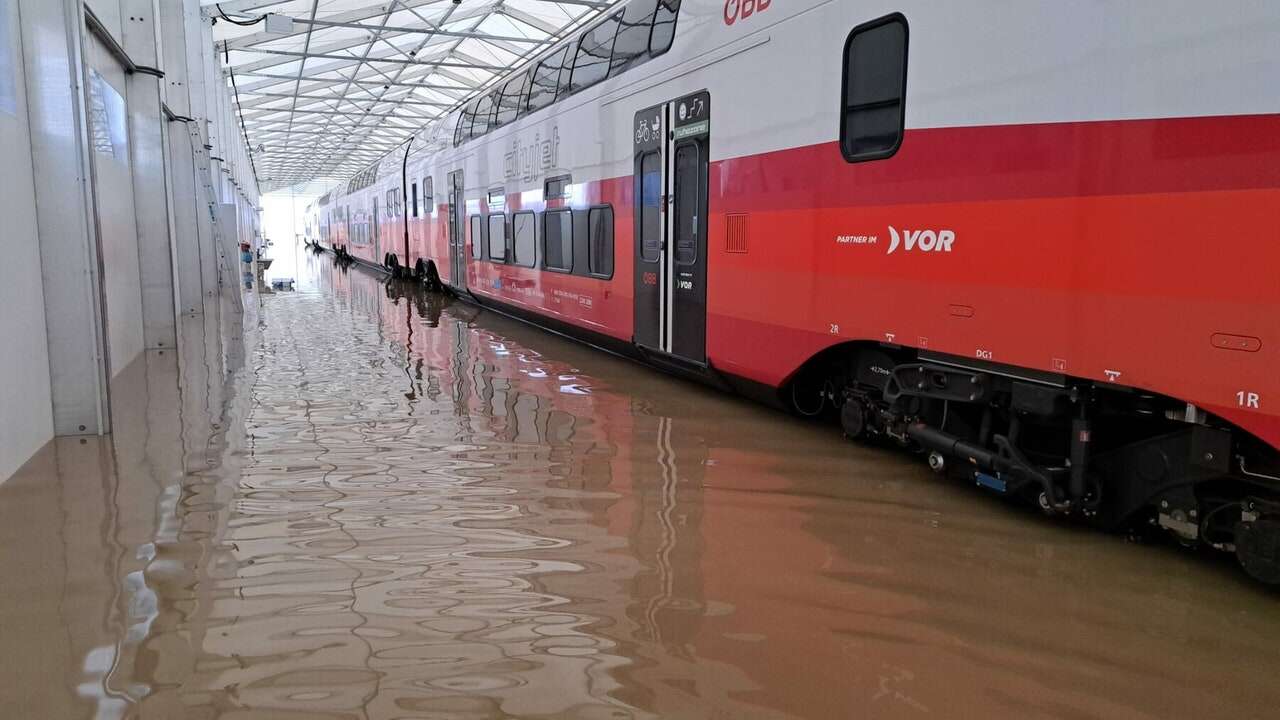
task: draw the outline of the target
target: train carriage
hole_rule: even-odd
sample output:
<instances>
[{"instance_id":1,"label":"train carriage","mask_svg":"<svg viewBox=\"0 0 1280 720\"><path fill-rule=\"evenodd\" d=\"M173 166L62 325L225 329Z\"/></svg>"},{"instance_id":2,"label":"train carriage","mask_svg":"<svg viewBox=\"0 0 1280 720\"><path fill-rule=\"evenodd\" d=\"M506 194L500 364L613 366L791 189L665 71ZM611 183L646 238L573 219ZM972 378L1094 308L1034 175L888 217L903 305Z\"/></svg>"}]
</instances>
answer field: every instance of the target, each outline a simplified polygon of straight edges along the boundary
<instances>
[{"instance_id":1,"label":"train carriage","mask_svg":"<svg viewBox=\"0 0 1280 720\"><path fill-rule=\"evenodd\" d=\"M435 136L407 156L394 154L313 209L316 242L380 267L412 271L475 301L664 368L782 404L799 413L838 417L851 437L881 437L924 452L934 467L1000 494L1026 498L1046 511L1112 527L1159 527L1183 542L1233 550L1254 577L1280 582L1280 162L1280 6L1260 0L1231 2L972 3L739 0L630 0L511 73L438 124Z\"/></svg>"}]
</instances>

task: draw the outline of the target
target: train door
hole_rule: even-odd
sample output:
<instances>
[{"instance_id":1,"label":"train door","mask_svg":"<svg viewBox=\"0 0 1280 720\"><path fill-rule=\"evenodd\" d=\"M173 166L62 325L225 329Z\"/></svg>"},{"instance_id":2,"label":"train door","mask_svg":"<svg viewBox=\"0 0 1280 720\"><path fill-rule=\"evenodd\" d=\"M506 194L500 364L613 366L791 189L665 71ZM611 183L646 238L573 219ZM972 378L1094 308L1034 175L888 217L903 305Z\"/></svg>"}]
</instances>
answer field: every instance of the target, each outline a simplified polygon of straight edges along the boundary
<instances>
[{"instance_id":1,"label":"train door","mask_svg":"<svg viewBox=\"0 0 1280 720\"><path fill-rule=\"evenodd\" d=\"M465 213L463 174L461 169L448 174L448 222L450 265L450 284L459 289L465 289L466 281Z\"/></svg>"},{"instance_id":2,"label":"train door","mask_svg":"<svg viewBox=\"0 0 1280 720\"><path fill-rule=\"evenodd\" d=\"M371 258L380 258L382 245L381 238L381 219L379 213L379 199L375 193L372 198L372 247ZM385 262L385 260L379 262Z\"/></svg>"},{"instance_id":3,"label":"train door","mask_svg":"<svg viewBox=\"0 0 1280 720\"><path fill-rule=\"evenodd\" d=\"M696 364L706 363L707 196L709 120L710 105L709 92L703 91L638 112L634 124L634 161L637 208L635 224L635 342L646 350L666 353Z\"/></svg>"}]
</instances>

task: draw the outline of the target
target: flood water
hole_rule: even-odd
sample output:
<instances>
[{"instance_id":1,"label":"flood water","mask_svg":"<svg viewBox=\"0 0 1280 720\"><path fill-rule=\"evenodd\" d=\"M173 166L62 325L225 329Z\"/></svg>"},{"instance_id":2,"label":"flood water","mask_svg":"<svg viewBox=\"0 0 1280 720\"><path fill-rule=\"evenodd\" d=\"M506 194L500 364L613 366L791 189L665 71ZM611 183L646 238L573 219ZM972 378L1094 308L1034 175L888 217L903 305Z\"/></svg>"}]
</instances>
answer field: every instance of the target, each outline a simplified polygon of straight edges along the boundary
<instances>
[{"instance_id":1,"label":"flood water","mask_svg":"<svg viewBox=\"0 0 1280 720\"><path fill-rule=\"evenodd\" d=\"M299 290L249 301L244 318L222 306L183 321L179 350L149 353L114 380L114 437L57 439L0 490L0 717L13 718L1040 718L1273 718L1280 703L1280 601L1226 563L1068 527L933 477L919 458L847 443L838 432L662 375L459 302L387 286L366 271L342 271L320 256L303 262Z\"/></svg>"}]
</instances>

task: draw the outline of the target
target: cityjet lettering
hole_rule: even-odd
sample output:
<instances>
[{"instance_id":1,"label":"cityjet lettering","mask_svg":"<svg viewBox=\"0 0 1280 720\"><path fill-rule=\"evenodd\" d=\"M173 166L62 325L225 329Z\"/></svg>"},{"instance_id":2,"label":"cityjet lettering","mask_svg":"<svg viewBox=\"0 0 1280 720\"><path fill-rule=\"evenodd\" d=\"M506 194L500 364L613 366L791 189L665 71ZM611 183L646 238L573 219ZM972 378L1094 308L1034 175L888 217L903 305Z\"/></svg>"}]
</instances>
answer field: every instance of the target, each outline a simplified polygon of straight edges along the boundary
<instances>
[{"instance_id":1,"label":"cityjet lettering","mask_svg":"<svg viewBox=\"0 0 1280 720\"><path fill-rule=\"evenodd\" d=\"M531 183L548 170L558 166L558 156L559 138L557 126L552 126L547 137L543 139L540 129L533 137L533 141L522 145L518 136L511 139L508 151L504 154L504 175L506 180L518 180Z\"/></svg>"},{"instance_id":2,"label":"cityjet lettering","mask_svg":"<svg viewBox=\"0 0 1280 720\"><path fill-rule=\"evenodd\" d=\"M892 254L901 246L906 251L917 250L921 252L951 252L953 243L956 237L954 232L950 230L902 230L901 235L897 229L889 226L890 238L890 244L887 254Z\"/></svg>"}]
</instances>

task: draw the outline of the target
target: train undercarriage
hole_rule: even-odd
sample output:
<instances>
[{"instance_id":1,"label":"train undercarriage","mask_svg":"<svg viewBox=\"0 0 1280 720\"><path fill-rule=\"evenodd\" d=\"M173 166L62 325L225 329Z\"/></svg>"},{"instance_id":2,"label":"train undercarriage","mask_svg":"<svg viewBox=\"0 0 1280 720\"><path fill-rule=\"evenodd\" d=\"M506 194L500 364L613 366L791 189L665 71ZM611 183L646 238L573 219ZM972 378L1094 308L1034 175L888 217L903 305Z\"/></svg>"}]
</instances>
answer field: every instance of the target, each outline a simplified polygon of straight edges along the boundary
<instances>
[{"instance_id":1,"label":"train undercarriage","mask_svg":"<svg viewBox=\"0 0 1280 720\"><path fill-rule=\"evenodd\" d=\"M1247 574L1268 585L1280 585L1280 456L1265 443L1188 403L1119 386L920 351L869 345L834 348L805 366L788 387L793 408L802 414L837 416L846 435L854 440L888 441L923 455L933 471L1036 506L1049 515L1066 517L1111 531L1166 535L1188 547L1206 546L1235 554Z\"/></svg>"}]
</instances>

